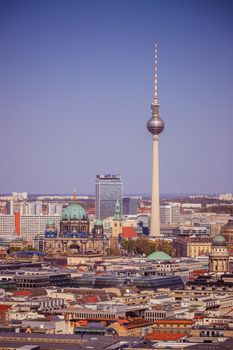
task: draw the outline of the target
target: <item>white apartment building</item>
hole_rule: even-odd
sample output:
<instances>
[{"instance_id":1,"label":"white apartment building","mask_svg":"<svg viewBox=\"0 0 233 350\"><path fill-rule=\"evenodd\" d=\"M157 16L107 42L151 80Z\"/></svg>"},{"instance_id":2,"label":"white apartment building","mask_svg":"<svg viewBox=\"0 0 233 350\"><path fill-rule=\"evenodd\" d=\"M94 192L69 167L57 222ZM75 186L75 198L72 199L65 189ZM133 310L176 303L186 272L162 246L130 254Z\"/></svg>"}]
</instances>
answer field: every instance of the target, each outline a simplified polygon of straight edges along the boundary
<instances>
[{"instance_id":1,"label":"white apartment building","mask_svg":"<svg viewBox=\"0 0 233 350\"><path fill-rule=\"evenodd\" d=\"M15 229L15 226L14 215L0 215L0 237L5 237L9 238L13 237Z\"/></svg>"},{"instance_id":2,"label":"white apartment building","mask_svg":"<svg viewBox=\"0 0 233 350\"><path fill-rule=\"evenodd\" d=\"M49 202L47 206L48 206L48 215L54 215L56 214L61 215L62 213L63 208L63 204L61 203L57 203Z\"/></svg>"},{"instance_id":3,"label":"white apartment building","mask_svg":"<svg viewBox=\"0 0 233 350\"><path fill-rule=\"evenodd\" d=\"M47 221L50 219L54 220L56 228L59 230L59 227L61 215L20 215L20 223L19 221L20 229L20 237L24 238L27 240L31 240L38 234L42 234L45 232ZM0 215L0 237L14 238L15 233L15 219L14 215Z\"/></svg>"},{"instance_id":4,"label":"white apartment building","mask_svg":"<svg viewBox=\"0 0 233 350\"><path fill-rule=\"evenodd\" d=\"M13 200L27 200L28 196L27 192L12 192L12 196Z\"/></svg>"},{"instance_id":5,"label":"white apartment building","mask_svg":"<svg viewBox=\"0 0 233 350\"><path fill-rule=\"evenodd\" d=\"M199 203L182 203L181 205L182 209L201 209L202 205Z\"/></svg>"},{"instance_id":6,"label":"white apartment building","mask_svg":"<svg viewBox=\"0 0 233 350\"><path fill-rule=\"evenodd\" d=\"M209 236L210 234L210 227L204 226L181 226L175 230L175 233L181 235L194 235L198 236L203 235Z\"/></svg>"},{"instance_id":7,"label":"white apartment building","mask_svg":"<svg viewBox=\"0 0 233 350\"><path fill-rule=\"evenodd\" d=\"M168 205L161 205L160 208L160 220L161 224L178 224L180 221L180 205L178 204L172 203Z\"/></svg>"},{"instance_id":8,"label":"white apartment building","mask_svg":"<svg viewBox=\"0 0 233 350\"><path fill-rule=\"evenodd\" d=\"M227 200L232 201L233 200L233 196L232 193L226 193L224 194L220 194L219 197L220 200Z\"/></svg>"},{"instance_id":9,"label":"white apartment building","mask_svg":"<svg viewBox=\"0 0 233 350\"><path fill-rule=\"evenodd\" d=\"M45 232L47 221L50 219L54 220L56 228L59 229L60 220L61 216L59 215L23 215L21 216L20 225L20 236L26 239L27 240L32 240L37 234L41 234Z\"/></svg>"},{"instance_id":10,"label":"white apartment building","mask_svg":"<svg viewBox=\"0 0 233 350\"><path fill-rule=\"evenodd\" d=\"M204 224L219 225L225 225L228 221L230 218L230 214L226 214L206 213L200 213L194 212L196 213L183 213L181 216L181 222L185 224L186 225L193 225L198 223L201 224L206 225Z\"/></svg>"}]
</instances>

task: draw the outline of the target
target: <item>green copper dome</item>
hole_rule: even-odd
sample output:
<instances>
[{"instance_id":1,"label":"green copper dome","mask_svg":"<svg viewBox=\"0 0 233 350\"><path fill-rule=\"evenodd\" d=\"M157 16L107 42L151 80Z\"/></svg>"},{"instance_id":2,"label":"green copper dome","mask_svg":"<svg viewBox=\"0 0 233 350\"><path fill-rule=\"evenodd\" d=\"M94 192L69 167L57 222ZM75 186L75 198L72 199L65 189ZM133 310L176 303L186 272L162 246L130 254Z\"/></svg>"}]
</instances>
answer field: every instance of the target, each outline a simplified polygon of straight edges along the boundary
<instances>
[{"instance_id":1,"label":"green copper dome","mask_svg":"<svg viewBox=\"0 0 233 350\"><path fill-rule=\"evenodd\" d=\"M103 224L103 222L101 220L97 219L94 221L94 226L102 226Z\"/></svg>"},{"instance_id":2,"label":"green copper dome","mask_svg":"<svg viewBox=\"0 0 233 350\"><path fill-rule=\"evenodd\" d=\"M227 244L225 238L221 235L219 234L214 237L212 242L212 246L226 246Z\"/></svg>"},{"instance_id":3,"label":"green copper dome","mask_svg":"<svg viewBox=\"0 0 233 350\"><path fill-rule=\"evenodd\" d=\"M52 219L48 219L47 221L47 225L50 226L54 226L55 225L55 221Z\"/></svg>"},{"instance_id":4,"label":"green copper dome","mask_svg":"<svg viewBox=\"0 0 233 350\"><path fill-rule=\"evenodd\" d=\"M157 260L158 261L167 261L172 259L173 258L164 252L162 251L157 251L153 253L148 256L147 256L146 260L149 261Z\"/></svg>"},{"instance_id":5,"label":"green copper dome","mask_svg":"<svg viewBox=\"0 0 233 350\"><path fill-rule=\"evenodd\" d=\"M61 220L67 219L68 220L83 220L87 219L87 217L85 209L80 205L76 203L71 203L64 209L62 215Z\"/></svg>"}]
</instances>

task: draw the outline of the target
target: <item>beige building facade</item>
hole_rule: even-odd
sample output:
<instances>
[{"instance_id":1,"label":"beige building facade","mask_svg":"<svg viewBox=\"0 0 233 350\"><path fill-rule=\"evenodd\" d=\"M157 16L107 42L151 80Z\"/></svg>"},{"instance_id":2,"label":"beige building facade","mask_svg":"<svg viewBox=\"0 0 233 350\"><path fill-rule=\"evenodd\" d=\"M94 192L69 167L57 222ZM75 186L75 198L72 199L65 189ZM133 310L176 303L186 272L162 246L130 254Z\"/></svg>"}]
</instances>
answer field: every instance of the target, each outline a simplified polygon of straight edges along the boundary
<instances>
[{"instance_id":1,"label":"beige building facade","mask_svg":"<svg viewBox=\"0 0 233 350\"><path fill-rule=\"evenodd\" d=\"M225 238L221 235L216 235L213 240L211 252L209 260L209 272L212 273L219 274L223 274L229 272L229 253L227 248L227 244Z\"/></svg>"}]
</instances>

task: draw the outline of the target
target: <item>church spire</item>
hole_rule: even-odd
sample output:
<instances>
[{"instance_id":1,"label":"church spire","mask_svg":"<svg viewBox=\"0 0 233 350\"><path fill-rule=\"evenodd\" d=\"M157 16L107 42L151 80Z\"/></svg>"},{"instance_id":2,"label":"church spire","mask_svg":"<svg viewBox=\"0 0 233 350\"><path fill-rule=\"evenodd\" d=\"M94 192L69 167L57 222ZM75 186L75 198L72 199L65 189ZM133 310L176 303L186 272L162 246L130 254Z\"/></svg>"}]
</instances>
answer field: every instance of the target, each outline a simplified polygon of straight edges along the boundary
<instances>
[{"instance_id":1,"label":"church spire","mask_svg":"<svg viewBox=\"0 0 233 350\"><path fill-rule=\"evenodd\" d=\"M122 219L120 204L118 198L115 205L114 220L119 221L123 220Z\"/></svg>"}]
</instances>

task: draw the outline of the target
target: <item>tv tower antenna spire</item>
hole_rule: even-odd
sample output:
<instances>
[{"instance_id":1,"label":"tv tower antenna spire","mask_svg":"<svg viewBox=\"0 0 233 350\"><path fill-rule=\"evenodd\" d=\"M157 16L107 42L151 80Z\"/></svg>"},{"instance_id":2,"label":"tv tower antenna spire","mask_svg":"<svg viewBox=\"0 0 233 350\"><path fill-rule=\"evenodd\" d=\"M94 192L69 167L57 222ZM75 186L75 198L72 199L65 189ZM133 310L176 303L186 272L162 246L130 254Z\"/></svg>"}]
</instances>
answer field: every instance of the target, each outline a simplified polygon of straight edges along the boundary
<instances>
[{"instance_id":1,"label":"tv tower antenna spire","mask_svg":"<svg viewBox=\"0 0 233 350\"><path fill-rule=\"evenodd\" d=\"M155 44L154 61L154 101L153 99L154 104L158 104L158 54L157 41Z\"/></svg>"}]
</instances>

